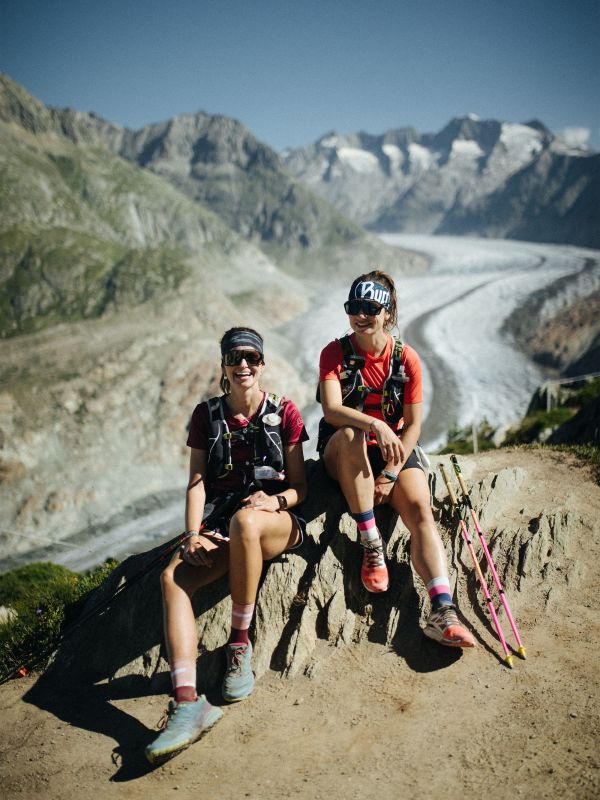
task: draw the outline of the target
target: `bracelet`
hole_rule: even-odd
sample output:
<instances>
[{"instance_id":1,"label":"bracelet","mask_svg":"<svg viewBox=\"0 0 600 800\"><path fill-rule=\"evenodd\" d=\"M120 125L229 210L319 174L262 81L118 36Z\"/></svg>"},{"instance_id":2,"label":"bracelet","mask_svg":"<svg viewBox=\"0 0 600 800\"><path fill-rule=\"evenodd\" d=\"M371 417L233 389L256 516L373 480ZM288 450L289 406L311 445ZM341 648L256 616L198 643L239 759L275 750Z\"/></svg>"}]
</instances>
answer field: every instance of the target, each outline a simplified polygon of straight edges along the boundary
<instances>
[{"instance_id":1,"label":"bracelet","mask_svg":"<svg viewBox=\"0 0 600 800\"><path fill-rule=\"evenodd\" d=\"M186 541L192 537L195 536L199 536L200 534L198 530L191 530L186 533L184 541Z\"/></svg>"},{"instance_id":2,"label":"bracelet","mask_svg":"<svg viewBox=\"0 0 600 800\"><path fill-rule=\"evenodd\" d=\"M288 506L288 502L286 497L282 495L276 495L279 505L279 510L286 510Z\"/></svg>"},{"instance_id":3,"label":"bracelet","mask_svg":"<svg viewBox=\"0 0 600 800\"><path fill-rule=\"evenodd\" d=\"M389 480L389 482L395 483L398 479L398 474L397 474L386 469L381 470L381 474Z\"/></svg>"}]
</instances>

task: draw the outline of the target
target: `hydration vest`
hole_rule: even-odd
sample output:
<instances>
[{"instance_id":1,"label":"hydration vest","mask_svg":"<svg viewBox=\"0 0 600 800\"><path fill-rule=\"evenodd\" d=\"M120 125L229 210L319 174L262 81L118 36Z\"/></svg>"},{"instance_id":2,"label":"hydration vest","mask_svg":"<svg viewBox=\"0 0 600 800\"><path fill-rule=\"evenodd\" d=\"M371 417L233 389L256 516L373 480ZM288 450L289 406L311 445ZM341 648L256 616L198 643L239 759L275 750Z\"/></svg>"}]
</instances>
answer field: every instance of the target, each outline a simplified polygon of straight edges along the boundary
<instances>
[{"instance_id":1,"label":"hydration vest","mask_svg":"<svg viewBox=\"0 0 600 800\"><path fill-rule=\"evenodd\" d=\"M338 340L342 348L342 370L339 377L341 386L343 405L362 411L366 398L373 393L381 395L381 409L383 417L388 424L395 424L401 419L403 412L404 385L409 381L402 359L404 345L400 339L395 339L387 377L382 390L367 386L364 381L361 371L365 363L365 357L355 352L350 336L346 335ZM320 394L317 390L317 401L320 401Z\"/></svg>"},{"instance_id":2,"label":"hydration vest","mask_svg":"<svg viewBox=\"0 0 600 800\"><path fill-rule=\"evenodd\" d=\"M230 432L225 418L224 395L207 400L209 428L208 457L208 477L210 482L218 480L230 474L234 469L232 458L232 440L240 439L253 444L253 454L252 461L244 463L241 467L254 466L254 480L284 480L284 458L281 434L282 416L281 412L286 399L273 394L266 394L261 407L251 423L241 429Z\"/></svg>"},{"instance_id":3,"label":"hydration vest","mask_svg":"<svg viewBox=\"0 0 600 800\"><path fill-rule=\"evenodd\" d=\"M403 414L404 385L409 379L402 363L403 343L400 339L395 339L387 377L382 391L366 385L362 376L361 369L365 363L365 357L355 353L350 336L346 335L339 339L342 350L342 370L339 377L341 386L343 405L363 411L364 402L370 393L381 394L381 405L382 415L386 422L393 425L399 421ZM317 452L322 455L329 439L338 430L321 418L318 431ZM320 392L318 387L316 400L320 403Z\"/></svg>"}]
</instances>

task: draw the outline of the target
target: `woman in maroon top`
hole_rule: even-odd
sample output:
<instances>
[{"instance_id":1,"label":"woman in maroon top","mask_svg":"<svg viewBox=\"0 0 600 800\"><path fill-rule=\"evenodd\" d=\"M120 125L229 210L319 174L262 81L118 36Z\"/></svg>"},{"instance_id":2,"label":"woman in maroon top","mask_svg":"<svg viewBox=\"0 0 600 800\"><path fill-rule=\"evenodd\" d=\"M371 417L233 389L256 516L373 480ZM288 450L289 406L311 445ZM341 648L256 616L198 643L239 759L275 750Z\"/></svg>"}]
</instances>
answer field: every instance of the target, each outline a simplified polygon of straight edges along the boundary
<instances>
[{"instance_id":1,"label":"woman in maroon top","mask_svg":"<svg viewBox=\"0 0 600 800\"><path fill-rule=\"evenodd\" d=\"M165 634L174 692L166 728L146 750L146 757L155 764L187 747L220 718L222 712L196 693L197 638L192 599L197 590L228 572L233 606L230 638L226 649L227 666L222 689L224 698L233 703L251 694L254 682L251 664L252 647L248 637L263 563L302 543L305 522L289 511L307 495L302 443L308 438L299 411L291 401L266 395L259 383L265 366L262 336L250 328L231 328L221 339L222 396L200 404L193 413L188 440L190 448L190 473L186 501L186 540L162 576ZM206 505L219 502L225 491L238 493L241 507L229 518L228 513L208 530L201 529Z\"/></svg>"},{"instance_id":2,"label":"woman in maroon top","mask_svg":"<svg viewBox=\"0 0 600 800\"><path fill-rule=\"evenodd\" d=\"M360 276L353 282L345 308L352 333L345 343L349 355L344 354L341 340L328 343L320 355L320 396L326 425L322 426L319 447L326 471L338 482L356 522L364 552L361 574L363 584L369 592L382 592L388 590L389 578L383 551L383 542L374 518L374 505L389 503L400 516L411 534L411 561L426 586L431 600L431 612L423 633L442 644L457 647L471 647L476 643L470 632L459 622L452 599L444 548L433 518L426 475L418 455L422 413L422 383L419 357L413 349L404 344L400 354L389 331L397 324L397 298L393 280L384 271L374 271ZM404 386L402 403L394 397L400 382ZM360 374L363 382L358 390L349 385ZM354 370L359 363L360 372Z\"/></svg>"}]
</instances>

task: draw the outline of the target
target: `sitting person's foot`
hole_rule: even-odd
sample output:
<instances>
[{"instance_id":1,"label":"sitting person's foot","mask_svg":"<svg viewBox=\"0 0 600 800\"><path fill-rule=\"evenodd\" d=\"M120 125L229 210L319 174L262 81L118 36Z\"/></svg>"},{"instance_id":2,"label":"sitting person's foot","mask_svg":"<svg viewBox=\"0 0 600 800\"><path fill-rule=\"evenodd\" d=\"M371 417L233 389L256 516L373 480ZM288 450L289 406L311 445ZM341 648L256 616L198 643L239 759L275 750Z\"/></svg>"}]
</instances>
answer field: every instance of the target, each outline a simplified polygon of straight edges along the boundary
<instances>
[{"instance_id":1,"label":"sitting person's foot","mask_svg":"<svg viewBox=\"0 0 600 800\"><path fill-rule=\"evenodd\" d=\"M171 701L168 708L164 728L157 738L145 748L145 754L148 761L153 764L158 764L185 749L200 738L202 734L214 725L223 715L222 710L210 704L204 695L200 695L195 701L178 703Z\"/></svg>"},{"instance_id":2,"label":"sitting person's foot","mask_svg":"<svg viewBox=\"0 0 600 800\"><path fill-rule=\"evenodd\" d=\"M431 611L426 626L423 631L425 635L437 642L447 646L463 648L464 647L474 647L476 643L473 636L460 622L456 613L455 606L451 604L444 604L439 609Z\"/></svg>"},{"instance_id":3,"label":"sitting person's foot","mask_svg":"<svg viewBox=\"0 0 600 800\"><path fill-rule=\"evenodd\" d=\"M252 650L252 644L233 644L226 645L226 653L227 663L226 670L222 685L222 697L229 702L236 702L244 699L252 693L254 685L254 677L251 664Z\"/></svg>"},{"instance_id":4,"label":"sitting person's foot","mask_svg":"<svg viewBox=\"0 0 600 800\"><path fill-rule=\"evenodd\" d=\"M389 577L383 552L383 543L380 535L377 539L372 542L360 542L364 550L361 572L361 577L362 583L366 590L373 593L385 592L389 586Z\"/></svg>"}]
</instances>

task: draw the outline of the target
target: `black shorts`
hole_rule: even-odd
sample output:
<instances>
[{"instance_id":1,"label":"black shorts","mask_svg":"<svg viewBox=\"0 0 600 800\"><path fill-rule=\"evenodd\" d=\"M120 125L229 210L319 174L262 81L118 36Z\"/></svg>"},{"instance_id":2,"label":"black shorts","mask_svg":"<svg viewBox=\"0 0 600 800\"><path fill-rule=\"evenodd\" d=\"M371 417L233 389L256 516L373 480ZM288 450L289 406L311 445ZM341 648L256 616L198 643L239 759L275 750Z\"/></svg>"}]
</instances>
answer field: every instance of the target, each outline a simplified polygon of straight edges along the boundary
<instances>
[{"instance_id":1,"label":"black shorts","mask_svg":"<svg viewBox=\"0 0 600 800\"><path fill-rule=\"evenodd\" d=\"M211 533L214 538L229 541L229 525L231 517L221 517L213 521L211 528ZM288 513L297 524L300 532L300 539L298 543L292 547L283 552L287 552L298 549L303 543L306 535L306 522L303 518L289 510L285 510L284 513ZM206 502L205 507L205 512L204 516L211 512L215 504L215 499Z\"/></svg>"},{"instance_id":2,"label":"black shorts","mask_svg":"<svg viewBox=\"0 0 600 800\"><path fill-rule=\"evenodd\" d=\"M367 448L367 454L375 479L385 467L386 462L382 455L380 448L376 445L369 445ZM424 467L419 460L414 449L406 460L400 471L402 472L408 469L418 468L425 473Z\"/></svg>"}]
</instances>

